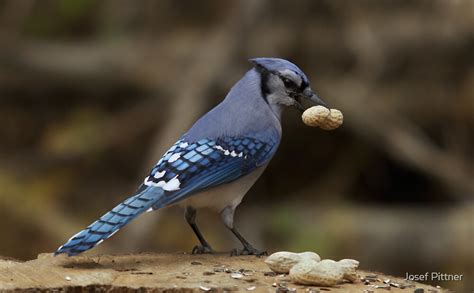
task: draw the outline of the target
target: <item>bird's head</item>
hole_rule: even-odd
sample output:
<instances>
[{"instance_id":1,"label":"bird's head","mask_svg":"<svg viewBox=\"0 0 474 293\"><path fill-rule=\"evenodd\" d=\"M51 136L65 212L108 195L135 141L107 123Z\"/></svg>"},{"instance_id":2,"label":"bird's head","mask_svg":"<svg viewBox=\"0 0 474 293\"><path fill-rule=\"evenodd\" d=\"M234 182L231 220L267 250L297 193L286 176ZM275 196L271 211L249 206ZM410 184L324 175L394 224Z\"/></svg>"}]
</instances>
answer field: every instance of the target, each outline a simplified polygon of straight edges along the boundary
<instances>
[{"instance_id":1,"label":"bird's head","mask_svg":"<svg viewBox=\"0 0 474 293\"><path fill-rule=\"evenodd\" d=\"M294 64L286 60L278 58L255 58L249 60L255 64L256 70L261 74L261 85L263 96L270 105L283 106L293 106L303 112L305 109L302 104L302 99L307 99L318 105L327 106L311 89L308 79L301 69Z\"/></svg>"}]
</instances>

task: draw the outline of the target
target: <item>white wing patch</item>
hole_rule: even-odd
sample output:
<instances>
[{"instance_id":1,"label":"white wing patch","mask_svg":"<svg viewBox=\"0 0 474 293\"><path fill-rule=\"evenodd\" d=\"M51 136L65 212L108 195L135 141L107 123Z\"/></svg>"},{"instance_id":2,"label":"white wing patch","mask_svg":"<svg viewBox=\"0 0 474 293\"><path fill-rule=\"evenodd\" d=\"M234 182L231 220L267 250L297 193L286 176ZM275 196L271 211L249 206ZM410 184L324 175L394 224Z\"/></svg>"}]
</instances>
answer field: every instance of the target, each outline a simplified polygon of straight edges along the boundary
<instances>
[{"instance_id":1,"label":"white wing patch","mask_svg":"<svg viewBox=\"0 0 474 293\"><path fill-rule=\"evenodd\" d=\"M177 178L177 176L175 176L175 177L166 183L163 187L164 190L168 191L172 191L179 190L180 188L180 182Z\"/></svg>"},{"instance_id":2,"label":"white wing patch","mask_svg":"<svg viewBox=\"0 0 474 293\"><path fill-rule=\"evenodd\" d=\"M167 171L160 171L162 172L157 172L154 174L154 178L158 179L164 176L166 172Z\"/></svg>"},{"instance_id":3,"label":"white wing patch","mask_svg":"<svg viewBox=\"0 0 474 293\"><path fill-rule=\"evenodd\" d=\"M178 175L171 179L167 182L163 180L160 181L156 183L152 181L148 181L149 177L145 178L144 183L145 185L149 186L160 187L166 191L173 191L178 190L180 189L180 185L181 183L177 177L178 177Z\"/></svg>"},{"instance_id":4,"label":"white wing patch","mask_svg":"<svg viewBox=\"0 0 474 293\"><path fill-rule=\"evenodd\" d=\"M168 160L169 164L170 163L174 162L180 158L181 154L182 153L176 153L172 155L171 156Z\"/></svg>"},{"instance_id":5,"label":"white wing patch","mask_svg":"<svg viewBox=\"0 0 474 293\"><path fill-rule=\"evenodd\" d=\"M230 151L225 149L221 146L219 145L215 145L214 148L215 149L220 151L223 152L224 155L229 156L229 155L233 157L241 157L243 156L243 152L237 153L234 151L230 152Z\"/></svg>"}]
</instances>

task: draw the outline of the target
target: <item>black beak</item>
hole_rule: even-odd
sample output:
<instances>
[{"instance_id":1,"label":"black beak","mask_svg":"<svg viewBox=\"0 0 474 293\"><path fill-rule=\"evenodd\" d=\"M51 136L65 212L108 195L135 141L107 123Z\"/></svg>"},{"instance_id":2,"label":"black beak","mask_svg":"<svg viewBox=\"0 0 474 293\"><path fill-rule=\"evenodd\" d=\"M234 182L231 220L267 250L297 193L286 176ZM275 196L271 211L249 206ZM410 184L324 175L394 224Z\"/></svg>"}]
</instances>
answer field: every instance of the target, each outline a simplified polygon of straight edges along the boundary
<instances>
[{"instance_id":1,"label":"black beak","mask_svg":"<svg viewBox=\"0 0 474 293\"><path fill-rule=\"evenodd\" d=\"M312 102L313 105L312 106L316 105L320 105L325 107L329 109L329 106L311 90L311 89L308 85L307 89L306 87L300 96L301 97L305 97L303 98L307 99ZM301 100L299 99L298 98L298 102L296 105L297 109L303 112L307 109L301 104Z\"/></svg>"}]
</instances>

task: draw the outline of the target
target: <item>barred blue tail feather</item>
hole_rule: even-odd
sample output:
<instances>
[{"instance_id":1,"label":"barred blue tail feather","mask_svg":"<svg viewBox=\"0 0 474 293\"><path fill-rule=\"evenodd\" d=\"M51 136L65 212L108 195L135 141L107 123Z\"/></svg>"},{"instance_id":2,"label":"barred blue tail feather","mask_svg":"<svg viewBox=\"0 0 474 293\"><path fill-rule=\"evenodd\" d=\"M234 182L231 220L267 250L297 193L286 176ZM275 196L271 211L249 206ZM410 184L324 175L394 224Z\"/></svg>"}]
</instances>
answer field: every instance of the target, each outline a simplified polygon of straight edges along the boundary
<instances>
[{"instance_id":1,"label":"barred blue tail feather","mask_svg":"<svg viewBox=\"0 0 474 293\"><path fill-rule=\"evenodd\" d=\"M76 255L92 248L99 244L111 236L128 223L142 213L151 208L164 193L164 189L153 187L142 187L139 192L118 205L89 226L72 237L62 246L58 248L54 255L63 254L70 256Z\"/></svg>"}]
</instances>

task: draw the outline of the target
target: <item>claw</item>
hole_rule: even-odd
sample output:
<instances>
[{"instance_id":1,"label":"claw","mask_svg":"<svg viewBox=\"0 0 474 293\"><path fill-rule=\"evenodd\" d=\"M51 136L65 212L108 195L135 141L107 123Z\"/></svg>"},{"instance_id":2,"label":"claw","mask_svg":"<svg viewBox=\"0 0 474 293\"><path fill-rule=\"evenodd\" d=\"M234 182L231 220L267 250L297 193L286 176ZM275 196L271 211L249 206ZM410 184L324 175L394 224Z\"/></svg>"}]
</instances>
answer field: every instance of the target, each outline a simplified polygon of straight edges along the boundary
<instances>
[{"instance_id":1,"label":"claw","mask_svg":"<svg viewBox=\"0 0 474 293\"><path fill-rule=\"evenodd\" d=\"M212 254L216 252L209 246L196 245L192 250L192 254Z\"/></svg>"},{"instance_id":2,"label":"claw","mask_svg":"<svg viewBox=\"0 0 474 293\"><path fill-rule=\"evenodd\" d=\"M268 255L267 251L261 251L256 249L252 247L245 247L245 248L240 250L238 249L234 249L232 250L230 255L233 256L252 255L256 255L254 256L260 257Z\"/></svg>"}]
</instances>

